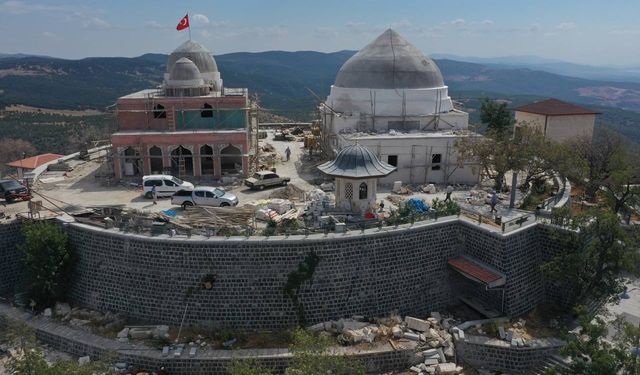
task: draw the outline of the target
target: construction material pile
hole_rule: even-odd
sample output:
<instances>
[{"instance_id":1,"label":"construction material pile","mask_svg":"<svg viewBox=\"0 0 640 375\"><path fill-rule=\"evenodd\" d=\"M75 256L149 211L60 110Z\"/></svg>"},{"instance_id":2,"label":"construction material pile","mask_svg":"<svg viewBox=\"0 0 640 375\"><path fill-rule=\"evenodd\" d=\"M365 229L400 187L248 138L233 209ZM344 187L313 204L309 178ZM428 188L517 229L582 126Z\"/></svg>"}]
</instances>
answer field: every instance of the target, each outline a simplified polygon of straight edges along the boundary
<instances>
[{"instance_id":1,"label":"construction material pile","mask_svg":"<svg viewBox=\"0 0 640 375\"><path fill-rule=\"evenodd\" d=\"M281 189L274 190L269 196L269 198L274 199L284 199L294 201L300 201L304 200L305 191L298 187L294 184L289 183L285 188Z\"/></svg>"},{"instance_id":2,"label":"construction material pile","mask_svg":"<svg viewBox=\"0 0 640 375\"><path fill-rule=\"evenodd\" d=\"M228 230L238 232L250 226L253 220L254 210L251 206L236 207L230 208L208 207L196 206L184 211L183 216L171 216L163 212L155 213L155 219L173 224L177 228L188 231L195 229L211 229L214 233L221 232L228 233Z\"/></svg>"}]
</instances>

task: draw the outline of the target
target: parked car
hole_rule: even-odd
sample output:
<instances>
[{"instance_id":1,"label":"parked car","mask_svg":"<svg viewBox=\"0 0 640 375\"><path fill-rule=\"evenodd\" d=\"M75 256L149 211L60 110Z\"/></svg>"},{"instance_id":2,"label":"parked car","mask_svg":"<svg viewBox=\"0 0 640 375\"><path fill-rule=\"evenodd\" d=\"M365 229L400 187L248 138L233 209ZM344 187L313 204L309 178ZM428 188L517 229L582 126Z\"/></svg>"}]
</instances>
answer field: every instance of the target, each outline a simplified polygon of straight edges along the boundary
<instances>
[{"instance_id":1,"label":"parked car","mask_svg":"<svg viewBox=\"0 0 640 375\"><path fill-rule=\"evenodd\" d=\"M286 186L290 179L289 177L281 177L277 174L273 172L269 171L260 171L255 173L251 178L245 179L244 184L248 187L252 189L258 189L262 190L266 187L275 186Z\"/></svg>"},{"instance_id":2,"label":"parked car","mask_svg":"<svg viewBox=\"0 0 640 375\"><path fill-rule=\"evenodd\" d=\"M11 203L15 201L22 200L27 200L32 199L28 192L28 189L16 180L0 180L0 197L4 199L7 203Z\"/></svg>"},{"instance_id":3,"label":"parked car","mask_svg":"<svg viewBox=\"0 0 640 375\"><path fill-rule=\"evenodd\" d=\"M221 207L236 206L238 203L238 199L236 195L227 192L220 188L214 187L205 187L197 187L192 190L182 190L177 192L172 196L171 203L174 205L180 205L185 209L190 206L198 205L205 206L212 206Z\"/></svg>"},{"instance_id":4,"label":"parked car","mask_svg":"<svg viewBox=\"0 0 640 375\"><path fill-rule=\"evenodd\" d=\"M193 190L194 186L192 183L184 181L170 175L151 175L147 176L143 176L143 194L145 198L150 199L152 198L152 189L154 185L156 188L157 197L167 196L171 196L175 193L181 190Z\"/></svg>"}]
</instances>

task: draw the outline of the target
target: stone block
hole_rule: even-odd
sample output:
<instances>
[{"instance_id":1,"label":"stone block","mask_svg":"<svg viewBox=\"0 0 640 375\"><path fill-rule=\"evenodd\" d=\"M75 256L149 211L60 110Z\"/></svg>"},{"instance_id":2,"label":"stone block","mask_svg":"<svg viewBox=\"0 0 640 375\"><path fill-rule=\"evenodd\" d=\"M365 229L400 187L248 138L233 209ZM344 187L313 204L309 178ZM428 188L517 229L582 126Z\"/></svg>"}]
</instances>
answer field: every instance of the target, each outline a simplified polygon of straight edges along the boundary
<instances>
[{"instance_id":1,"label":"stone block","mask_svg":"<svg viewBox=\"0 0 640 375\"><path fill-rule=\"evenodd\" d=\"M505 330L503 326L499 326L498 329L500 337L500 338L504 340L506 338L506 334Z\"/></svg>"},{"instance_id":2,"label":"stone block","mask_svg":"<svg viewBox=\"0 0 640 375\"><path fill-rule=\"evenodd\" d=\"M400 327L396 326L395 326L393 327L392 328L392 333L394 338L399 338L403 337L403 331Z\"/></svg>"},{"instance_id":3,"label":"stone block","mask_svg":"<svg viewBox=\"0 0 640 375\"><path fill-rule=\"evenodd\" d=\"M43 316L48 318L52 317L53 313L53 312L51 308L46 308L43 312Z\"/></svg>"},{"instance_id":4,"label":"stone block","mask_svg":"<svg viewBox=\"0 0 640 375\"><path fill-rule=\"evenodd\" d=\"M78 362L81 366L89 364L91 361L89 356L82 356L84 357L79 357Z\"/></svg>"},{"instance_id":5,"label":"stone block","mask_svg":"<svg viewBox=\"0 0 640 375\"><path fill-rule=\"evenodd\" d=\"M409 332L404 332L402 337L413 341L420 341L420 335L415 333Z\"/></svg>"},{"instance_id":6,"label":"stone block","mask_svg":"<svg viewBox=\"0 0 640 375\"><path fill-rule=\"evenodd\" d=\"M436 374L441 375L453 375L457 374L457 367L455 363L443 363L436 365Z\"/></svg>"},{"instance_id":7,"label":"stone block","mask_svg":"<svg viewBox=\"0 0 640 375\"><path fill-rule=\"evenodd\" d=\"M124 327L117 335L117 338L128 338L130 329L128 327Z\"/></svg>"},{"instance_id":8,"label":"stone block","mask_svg":"<svg viewBox=\"0 0 640 375\"><path fill-rule=\"evenodd\" d=\"M439 360L435 358L427 358L426 360L425 358L424 364L429 366L430 365L435 365L439 363Z\"/></svg>"},{"instance_id":9,"label":"stone block","mask_svg":"<svg viewBox=\"0 0 640 375\"><path fill-rule=\"evenodd\" d=\"M438 323L441 321L442 321L442 317L440 313L438 312L431 312L430 315L432 318L436 319Z\"/></svg>"},{"instance_id":10,"label":"stone block","mask_svg":"<svg viewBox=\"0 0 640 375\"><path fill-rule=\"evenodd\" d=\"M129 336L133 339L140 340L149 339L153 337L153 332L150 330L134 329L130 329L129 334Z\"/></svg>"},{"instance_id":11,"label":"stone block","mask_svg":"<svg viewBox=\"0 0 640 375\"><path fill-rule=\"evenodd\" d=\"M68 314L70 314L71 310L71 306L67 303L63 303L57 302L54 307L54 311L56 316L58 317L62 317Z\"/></svg>"},{"instance_id":12,"label":"stone block","mask_svg":"<svg viewBox=\"0 0 640 375\"><path fill-rule=\"evenodd\" d=\"M405 316L405 324L406 322L408 328L417 331L421 332L425 332L429 330L430 329L430 325L427 321L420 319L412 317L407 316L406 318Z\"/></svg>"}]
</instances>

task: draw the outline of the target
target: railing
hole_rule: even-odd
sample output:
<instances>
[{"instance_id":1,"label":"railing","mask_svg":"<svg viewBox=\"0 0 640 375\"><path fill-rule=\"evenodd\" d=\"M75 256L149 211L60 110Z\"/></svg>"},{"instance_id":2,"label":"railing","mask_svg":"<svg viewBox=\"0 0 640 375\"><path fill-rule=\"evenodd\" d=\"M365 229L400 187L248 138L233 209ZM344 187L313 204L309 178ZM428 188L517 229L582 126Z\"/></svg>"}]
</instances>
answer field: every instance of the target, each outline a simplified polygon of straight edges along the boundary
<instances>
[{"instance_id":1,"label":"railing","mask_svg":"<svg viewBox=\"0 0 640 375\"><path fill-rule=\"evenodd\" d=\"M461 209L460 215L472 220L480 225L487 225L496 229L498 229L503 233L508 233L512 231L532 224L536 222L536 214L531 212L517 211L522 214L507 220L503 220L501 216L497 217L462 208Z\"/></svg>"}]
</instances>

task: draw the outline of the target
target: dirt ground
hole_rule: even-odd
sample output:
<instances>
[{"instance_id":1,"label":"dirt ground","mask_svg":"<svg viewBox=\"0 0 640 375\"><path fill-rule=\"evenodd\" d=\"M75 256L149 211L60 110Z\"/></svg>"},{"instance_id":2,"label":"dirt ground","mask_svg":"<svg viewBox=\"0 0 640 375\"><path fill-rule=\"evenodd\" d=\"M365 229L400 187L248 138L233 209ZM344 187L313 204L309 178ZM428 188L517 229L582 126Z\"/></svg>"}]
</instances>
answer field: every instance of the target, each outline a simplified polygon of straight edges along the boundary
<instances>
[{"instance_id":1,"label":"dirt ground","mask_svg":"<svg viewBox=\"0 0 640 375\"><path fill-rule=\"evenodd\" d=\"M99 167L107 161L103 158L92 161L78 163L71 172L67 172L64 176L61 172L48 172L32 187L34 200L42 201L44 208L43 215L53 215L64 211L71 212L87 207L102 205L123 205L140 211L155 212L171 209L180 213L183 209L171 205L170 198L160 198L157 205L143 197L141 186L127 182L116 183L97 176ZM261 140L261 145L270 144L274 147L277 157L274 167L279 175L292 178L290 184L304 191L308 191L319 188L320 183L328 181L316 167L324 161L317 154L310 158L301 141L273 141L273 131L268 131L268 138ZM284 188L280 187L262 190L251 190L243 185L239 179L235 184L223 186L228 191L238 196L240 206L251 202L268 198L273 195L279 195ZM378 186L377 202L384 201L386 212L396 208L395 202L412 197L417 197L429 203L435 198L445 199L444 186L439 186L440 192L433 194L416 192L411 195L396 196L394 200L389 200L391 186ZM453 197L461 206L479 213L488 214L489 206L480 201L473 204L467 204L466 199L469 195L469 189L453 192ZM11 218L16 214L29 212L26 201L0 206L0 212ZM198 185L209 185L220 186L217 182L207 181L200 182L192 178L184 178ZM505 218L509 211L503 206L508 203L508 198L497 206ZM285 151L288 146L291 151L291 158L286 162ZM299 208L303 208L302 202Z\"/></svg>"}]
</instances>

